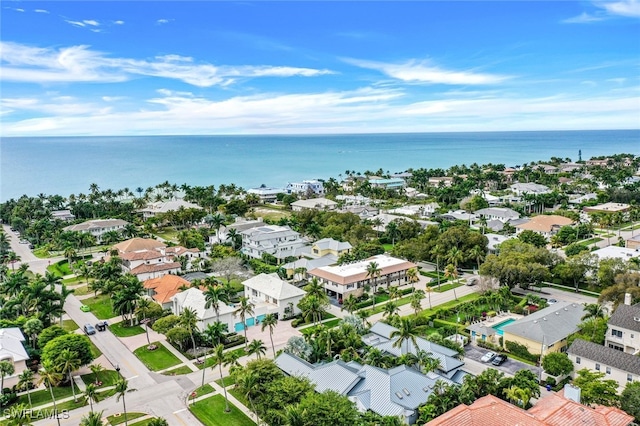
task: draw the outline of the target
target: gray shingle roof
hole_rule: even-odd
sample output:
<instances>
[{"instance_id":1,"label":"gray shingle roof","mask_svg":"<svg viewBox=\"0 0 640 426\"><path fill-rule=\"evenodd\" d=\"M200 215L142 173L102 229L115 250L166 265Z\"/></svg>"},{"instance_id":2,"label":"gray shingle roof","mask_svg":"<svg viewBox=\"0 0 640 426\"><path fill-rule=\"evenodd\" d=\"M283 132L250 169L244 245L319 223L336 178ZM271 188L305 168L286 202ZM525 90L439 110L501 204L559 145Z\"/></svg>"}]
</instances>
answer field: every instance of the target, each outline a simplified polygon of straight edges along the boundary
<instances>
[{"instance_id":1,"label":"gray shingle roof","mask_svg":"<svg viewBox=\"0 0 640 426\"><path fill-rule=\"evenodd\" d=\"M600 345L580 339L576 339L569 348L567 352L599 363L608 366L636 375L640 375L640 357Z\"/></svg>"},{"instance_id":2,"label":"gray shingle roof","mask_svg":"<svg viewBox=\"0 0 640 426\"><path fill-rule=\"evenodd\" d=\"M608 322L609 326L615 326L631 330L640 332L640 303L631 306L622 304L618 306Z\"/></svg>"},{"instance_id":3,"label":"gray shingle roof","mask_svg":"<svg viewBox=\"0 0 640 426\"><path fill-rule=\"evenodd\" d=\"M545 345L549 345L559 341L578 331L578 327L585 312L583 305L569 302L558 302L558 303L538 311L501 328L503 332L512 334L538 342L544 342Z\"/></svg>"}]
</instances>

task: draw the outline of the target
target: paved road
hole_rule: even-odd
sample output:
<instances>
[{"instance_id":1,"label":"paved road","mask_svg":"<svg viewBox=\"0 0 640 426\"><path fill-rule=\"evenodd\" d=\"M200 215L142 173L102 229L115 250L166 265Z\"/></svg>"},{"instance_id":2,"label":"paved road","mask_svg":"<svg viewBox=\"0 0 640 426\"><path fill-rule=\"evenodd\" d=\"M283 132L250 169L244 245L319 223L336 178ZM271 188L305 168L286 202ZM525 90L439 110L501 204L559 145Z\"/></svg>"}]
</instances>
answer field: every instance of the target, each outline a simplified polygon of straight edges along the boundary
<instances>
[{"instance_id":1,"label":"paved road","mask_svg":"<svg viewBox=\"0 0 640 426\"><path fill-rule=\"evenodd\" d=\"M480 361L481 357L490 350L481 348L473 344L470 344L465 347L465 365L463 369L468 371L473 374L479 374L488 368L494 368L508 375L515 375L516 372L523 369L531 370L538 378L540 373L540 368L509 358L508 358L506 362L500 366L494 366L489 363L484 363Z\"/></svg>"}]
</instances>

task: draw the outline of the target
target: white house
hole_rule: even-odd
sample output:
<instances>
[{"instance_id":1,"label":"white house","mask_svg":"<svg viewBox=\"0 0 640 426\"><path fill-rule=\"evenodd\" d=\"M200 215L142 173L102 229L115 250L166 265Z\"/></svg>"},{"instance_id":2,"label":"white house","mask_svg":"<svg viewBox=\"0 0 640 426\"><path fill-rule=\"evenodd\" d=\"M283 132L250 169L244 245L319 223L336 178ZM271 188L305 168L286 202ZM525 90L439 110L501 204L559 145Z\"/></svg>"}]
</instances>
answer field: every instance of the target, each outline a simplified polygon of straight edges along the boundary
<instances>
[{"instance_id":1,"label":"white house","mask_svg":"<svg viewBox=\"0 0 640 426\"><path fill-rule=\"evenodd\" d=\"M286 193L286 190L282 188L274 188L262 186L258 188L252 188L247 190L247 194L253 194L258 196L261 202L265 203L268 202L273 202L277 200L277 195L282 193Z\"/></svg>"},{"instance_id":2,"label":"white house","mask_svg":"<svg viewBox=\"0 0 640 426\"><path fill-rule=\"evenodd\" d=\"M618 392L622 391L628 383L640 381L640 357L580 339L576 339L572 344L567 351L567 355L574 365L574 371L580 370L584 368L605 374L604 379L608 379L615 380L618 384Z\"/></svg>"},{"instance_id":3,"label":"white house","mask_svg":"<svg viewBox=\"0 0 640 426\"><path fill-rule=\"evenodd\" d=\"M30 358L29 357L23 345L25 338L21 331L18 327L11 327L0 329L0 361L8 361L14 366L14 373L9 376L5 376L4 382L4 386L10 388L18 382L18 375L27 369L26 361Z\"/></svg>"},{"instance_id":4,"label":"white house","mask_svg":"<svg viewBox=\"0 0 640 426\"><path fill-rule=\"evenodd\" d=\"M51 214L52 219L55 219L65 221L70 221L75 219L75 215L72 214L70 210L55 210L57 211L52 211Z\"/></svg>"},{"instance_id":5,"label":"white house","mask_svg":"<svg viewBox=\"0 0 640 426\"><path fill-rule=\"evenodd\" d=\"M309 241L300 234L287 226L269 225L265 225L259 227L248 229L239 233L242 237L242 245L241 252L248 257L260 259L265 252L281 260L291 256L297 256L302 248L309 245Z\"/></svg>"},{"instance_id":6,"label":"white house","mask_svg":"<svg viewBox=\"0 0 640 426\"><path fill-rule=\"evenodd\" d=\"M334 210L338 203L332 200L324 198L313 198L309 199L305 199L296 201L290 204L293 211L299 211L312 209L315 210Z\"/></svg>"},{"instance_id":7,"label":"white house","mask_svg":"<svg viewBox=\"0 0 640 426\"><path fill-rule=\"evenodd\" d=\"M620 259L624 261L628 261L634 258L640 257L640 249L636 249L623 247L613 246L608 246L603 248L597 249L591 253L595 255L601 260L608 258L615 258Z\"/></svg>"},{"instance_id":8,"label":"white house","mask_svg":"<svg viewBox=\"0 0 640 426\"><path fill-rule=\"evenodd\" d=\"M497 220L503 223L520 218L520 214L516 211L509 208L488 207L490 208L479 209L473 213L478 216L487 220Z\"/></svg>"},{"instance_id":9,"label":"white house","mask_svg":"<svg viewBox=\"0 0 640 426\"><path fill-rule=\"evenodd\" d=\"M64 231L72 231L88 233L94 236L97 242L100 242L103 234L110 231L119 231L123 230L125 226L129 224L128 222L120 219L98 219L96 220L90 220L77 224L68 226L63 228Z\"/></svg>"},{"instance_id":10,"label":"white house","mask_svg":"<svg viewBox=\"0 0 640 426\"><path fill-rule=\"evenodd\" d=\"M280 319L294 315L301 312L297 305L302 297L306 294L305 291L282 280L276 273L268 274L262 273L243 282L245 296L249 297L254 306L254 313L258 321L265 315L271 313L277 314Z\"/></svg>"},{"instance_id":11,"label":"white house","mask_svg":"<svg viewBox=\"0 0 640 426\"><path fill-rule=\"evenodd\" d=\"M510 190L515 194L519 196L526 194L534 194L534 195L550 193L550 189L547 186L535 183L515 183L510 186Z\"/></svg>"},{"instance_id":12,"label":"white house","mask_svg":"<svg viewBox=\"0 0 640 426\"><path fill-rule=\"evenodd\" d=\"M183 310L187 307L195 311L198 319L197 328L201 331L205 330L207 325L215 323L217 320L216 311L211 307L206 309L206 299L202 291L197 288L190 288L176 294L172 298L172 312L176 315L180 315ZM235 325L239 321L233 316L234 308L220 301L219 306L219 317L221 322L226 325L229 332L236 331Z\"/></svg>"},{"instance_id":13,"label":"white house","mask_svg":"<svg viewBox=\"0 0 640 426\"><path fill-rule=\"evenodd\" d=\"M138 210L143 214L143 218L146 219L150 218L162 213L166 213L170 211L177 211L182 208L185 209L197 209L201 210L202 208L196 204L191 203L181 199L176 200L155 202L148 204L145 208Z\"/></svg>"},{"instance_id":14,"label":"white house","mask_svg":"<svg viewBox=\"0 0 640 426\"><path fill-rule=\"evenodd\" d=\"M289 183L286 188L286 192L290 194L313 194L321 196L325 194L323 182L318 180L304 180L300 182Z\"/></svg>"},{"instance_id":15,"label":"white house","mask_svg":"<svg viewBox=\"0 0 640 426\"><path fill-rule=\"evenodd\" d=\"M619 305L609 319L607 332L605 338L605 346L620 351L636 355L640 354L640 303L631 306L631 295L627 293L625 296L625 303Z\"/></svg>"}]
</instances>

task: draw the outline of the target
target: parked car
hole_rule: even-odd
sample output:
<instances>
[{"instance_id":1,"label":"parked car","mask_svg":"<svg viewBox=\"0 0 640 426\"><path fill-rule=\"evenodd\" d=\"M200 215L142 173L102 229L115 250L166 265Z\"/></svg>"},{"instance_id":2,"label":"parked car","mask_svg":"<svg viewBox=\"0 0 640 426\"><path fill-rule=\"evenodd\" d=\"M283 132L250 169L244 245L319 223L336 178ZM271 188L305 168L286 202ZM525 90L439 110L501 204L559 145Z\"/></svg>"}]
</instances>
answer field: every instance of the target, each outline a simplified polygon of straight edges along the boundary
<instances>
[{"instance_id":1,"label":"parked car","mask_svg":"<svg viewBox=\"0 0 640 426\"><path fill-rule=\"evenodd\" d=\"M492 362L492 365L497 366L501 365L507 360L507 356L502 354L500 354L495 357Z\"/></svg>"},{"instance_id":2,"label":"parked car","mask_svg":"<svg viewBox=\"0 0 640 426\"><path fill-rule=\"evenodd\" d=\"M97 323L95 327L97 330L101 332L106 330L107 326L108 326L108 322L106 321L101 321Z\"/></svg>"},{"instance_id":3,"label":"parked car","mask_svg":"<svg viewBox=\"0 0 640 426\"><path fill-rule=\"evenodd\" d=\"M87 335L91 335L96 334L96 330L92 324L88 324L88 323L84 325L84 331Z\"/></svg>"},{"instance_id":4,"label":"parked car","mask_svg":"<svg viewBox=\"0 0 640 426\"><path fill-rule=\"evenodd\" d=\"M484 362L489 362L493 360L496 356L497 354L493 352L487 352L486 354L482 356L481 361Z\"/></svg>"},{"instance_id":5,"label":"parked car","mask_svg":"<svg viewBox=\"0 0 640 426\"><path fill-rule=\"evenodd\" d=\"M29 241L25 239L22 239L18 242L21 244L29 244Z\"/></svg>"},{"instance_id":6,"label":"parked car","mask_svg":"<svg viewBox=\"0 0 640 426\"><path fill-rule=\"evenodd\" d=\"M478 279L476 278L472 278L468 280L466 285L471 286L476 285L478 283Z\"/></svg>"},{"instance_id":7,"label":"parked car","mask_svg":"<svg viewBox=\"0 0 640 426\"><path fill-rule=\"evenodd\" d=\"M547 302L549 305L554 304L558 302L556 299L549 299Z\"/></svg>"},{"instance_id":8,"label":"parked car","mask_svg":"<svg viewBox=\"0 0 640 426\"><path fill-rule=\"evenodd\" d=\"M81 305L80 308L81 311L84 312L88 312L90 311L90 307L86 305Z\"/></svg>"}]
</instances>

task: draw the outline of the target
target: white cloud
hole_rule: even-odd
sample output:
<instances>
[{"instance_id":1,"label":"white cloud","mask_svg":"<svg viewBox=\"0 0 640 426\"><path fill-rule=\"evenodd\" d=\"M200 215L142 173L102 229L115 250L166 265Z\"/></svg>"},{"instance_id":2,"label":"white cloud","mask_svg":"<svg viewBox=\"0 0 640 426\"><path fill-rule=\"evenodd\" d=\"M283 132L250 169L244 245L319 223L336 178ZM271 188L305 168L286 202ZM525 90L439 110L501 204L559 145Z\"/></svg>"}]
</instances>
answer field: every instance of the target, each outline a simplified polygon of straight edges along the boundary
<instances>
[{"instance_id":1,"label":"white cloud","mask_svg":"<svg viewBox=\"0 0 640 426\"><path fill-rule=\"evenodd\" d=\"M493 74L479 73L472 71L457 71L444 69L436 66L429 65L424 62L419 62L414 60L399 64L386 63L353 59L346 58L345 62L364 68L377 70L393 78L406 82L413 82L433 84L464 85L476 85L493 84L501 82L509 78L508 76Z\"/></svg>"},{"instance_id":2,"label":"white cloud","mask_svg":"<svg viewBox=\"0 0 640 426\"><path fill-rule=\"evenodd\" d=\"M603 20L604 18L601 16L589 15L588 13L584 12L583 13L574 17L566 19L561 22L566 23L589 23Z\"/></svg>"},{"instance_id":3,"label":"white cloud","mask_svg":"<svg viewBox=\"0 0 640 426\"><path fill-rule=\"evenodd\" d=\"M625 78L619 77L621 78L611 78L606 80L606 81L615 83L619 85L621 85L625 83L627 79Z\"/></svg>"},{"instance_id":4,"label":"white cloud","mask_svg":"<svg viewBox=\"0 0 640 426\"><path fill-rule=\"evenodd\" d=\"M173 19L158 19L157 21L156 19L156 24L159 25L163 25L169 23L171 21L173 21Z\"/></svg>"},{"instance_id":5,"label":"white cloud","mask_svg":"<svg viewBox=\"0 0 640 426\"><path fill-rule=\"evenodd\" d=\"M640 17L640 1L636 0L624 0L626 1L609 2L611 1L601 2L596 2L596 6L600 7L606 10L609 14L614 15L629 17Z\"/></svg>"},{"instance_id":6,"label":"white cloud","mask_svg":"<svg viewBox=\"0 0 640 426\"><path fill-rule=\"evenodd\" d=\"M49 14L50 12L48 10L42 9L35 9L34 12L39 13Z\"/></svg>"},{"instance_id":7,"label":"white cloud","mask_svg":"<svg viewBox=\"0 0 640 426\"><path fill-rule=\"evenodd\" d=\"M74 46L57 49L49 48L38 48L10 42L0 42L0 57L4 65L1 80L42 83L80 81L116 82L128 80L135 75L141 75L174 79L199 87L224 86L232 83L239 78L274 77L291 77L295 76L310 77L331 74L330 70L280 66L220 66L204 63L196 64L192 58L175 55L160 56L150 60L142 60L127 58L110 58L101 52L93 51L87 46Z\"/></svg>"},{"instance_id":8,"label":"white cloud","mask_svg":"<svg viewBox=\"0 0 640 426\"><path fill-rule=\"evenodd\" d=\"M20 12L25 12L25 10L21 8L14 8L15 11Z\"/></svg>"},{"instance_id":9,"label":"white cloud","mask_svg":"<svg viewBox=\"0 0 640 426\"><path fill-rule=\"evenodd\" d=\"M114 23L112 24L117 25L124 25L125 22L122 20L117 20L112 22Z\"/></svg>"},{"instance_id":10,"label":"white cloud","mask_svg":"<svg viewBox=\"0 0 640 426\"><path fill-rule=\"evenodd\" d=\"M79 27L86 27L86 25L84 22L78 21L66 20L64 21L74 26Z\"/></svg>"},{"instance_id":11,"label":"white cloud","mask_svg":"<svg viewBox=\"0 0 640 426\"><path fill-rule=\"evenodd\" d=\"M86 24L87 25L94 26L98 26L100 25L98 21L94 20L83 20L82 22Z\"/></svg>"}]
</instances>

